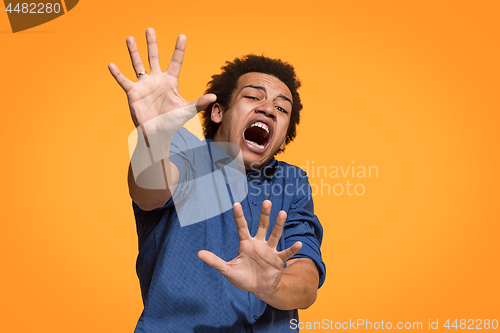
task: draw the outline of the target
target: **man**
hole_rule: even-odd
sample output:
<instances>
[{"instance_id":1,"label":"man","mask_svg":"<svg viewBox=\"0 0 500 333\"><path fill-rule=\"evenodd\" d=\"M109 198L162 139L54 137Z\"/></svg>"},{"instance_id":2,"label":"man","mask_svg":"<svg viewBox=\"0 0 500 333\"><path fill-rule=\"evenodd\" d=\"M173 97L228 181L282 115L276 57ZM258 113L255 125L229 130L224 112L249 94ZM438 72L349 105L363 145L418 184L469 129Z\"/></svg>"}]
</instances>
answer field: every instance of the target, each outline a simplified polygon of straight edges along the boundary
<instances>
[{"instance_id":1,"label":"man","mask_svg":"<svg viewBox=\"0 0 500 333\"><path fill-rule=\"evenodd\" d=\"M300 85L291 66L280 61L263 57L251 56L228 63L221 74L214 76L205 95L192 102L187 102L178 94L178 80L186 43L185 35L179 36L172 59L166 72L161 72L154 29L147 29L146 34L151 74L147 75L133 38L129 36L127 44L138 81L134 83L126 78L113 63L108 66L112 74L127 94L132 117L143 145L138 143L129 171L129 188L133 203L139 239L137 267L144 304L144 309L135 332L291 332L290 320L297 317L297 309L306 309L316 300L317 288L324 282L325 270L320 251L322 228L314 212L307 176L300 169L274 159L274 155L293 139L301 105L297 89ZM248 190L239 204L230 174L235 171L229 167L237 154L243 159L244 182ZM187 120L203 109L206 142L201 143L182 127ZM197 218L219 206L205 203L215 196L229 198L233 204L232 211L223 208L215 214L182 224L183 217ZM226 186L211 182L195 183L201 179L217 179L216 173ZM158 162L150 166L140 166L142 160L151 158Z\"/></svg>"}]
</instances>

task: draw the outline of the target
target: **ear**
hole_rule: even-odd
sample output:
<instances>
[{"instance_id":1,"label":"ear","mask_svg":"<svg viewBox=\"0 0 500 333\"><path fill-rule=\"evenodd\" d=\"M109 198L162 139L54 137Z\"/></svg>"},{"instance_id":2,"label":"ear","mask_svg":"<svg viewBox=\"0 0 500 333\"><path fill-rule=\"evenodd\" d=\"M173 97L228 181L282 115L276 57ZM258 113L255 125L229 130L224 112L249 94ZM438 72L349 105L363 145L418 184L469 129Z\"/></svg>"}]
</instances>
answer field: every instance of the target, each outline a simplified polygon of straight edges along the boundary
<instances>
[{"instance_id":1,"label":"ear","mask_svg":"<svg viewBox=\"0 0 500 333\"><path fill-rule=\"evenodd\" d=\"M220 104L216 103L212 106L211 115L211 120L215 123L219 124L222 120L223 112L221 107Z\"/></svg>"},{"instance_id":2,"label":"ear","mask_svg":"<svg viewBox=\"0 0 500 333\"><path fill-rule=\"evenodd\" d=\"M279 150L282 151L285 149L286 138L285 138L280 147Z\"/></svg>"}]
</instances>

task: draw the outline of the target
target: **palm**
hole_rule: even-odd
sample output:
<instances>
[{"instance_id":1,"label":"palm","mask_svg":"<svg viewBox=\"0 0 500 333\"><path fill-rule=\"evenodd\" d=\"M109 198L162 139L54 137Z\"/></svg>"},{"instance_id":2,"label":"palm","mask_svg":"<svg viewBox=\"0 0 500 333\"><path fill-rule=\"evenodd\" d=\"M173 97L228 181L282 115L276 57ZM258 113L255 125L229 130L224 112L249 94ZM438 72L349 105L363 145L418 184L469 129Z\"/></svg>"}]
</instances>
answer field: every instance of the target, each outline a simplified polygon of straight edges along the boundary
<instances>
[{"instance_id":1,"label":"palm","mask_svg":"<svg viewBox=\"0 0 500 333\"><path fill-rule=\"evenodd\" d=\"M166 72L162 72L160 65L155 31L149 27L146 32L146 36L148 44L148 57L151 73L148 75L139 75L139 73L144 73L145 69L138 51L134 37L127 38L127 44L134 69L138 76L138 80L134 83L124 76L114 64L109 64L109 70L113 76L127 94L132 118L136 127L141 126L150 120L174 110L176 110L191 105L195 106L197 111L202 110L217 98L212 94L205 95L192 102L185 101L178 93L178 80L184 55L186 43L186 38L182 34L178 37L172 58ZM183 114L179 113L173 117L183 116ZM182 119L183 123L189 119Z\"/></svg>"},{"instance_id":2,"label":"palm","mask_svg":"<svg viewBox=\"0 0 500 333\"><path fill-rule=\"evenodd\" d=\"M285 262L277 255L277 251L269 247L267 243L252 238L240 242L240 247L238 256L229 262L226 269L225 276L230 282L238 288L245 291L260 290L271 291L275 289L279 283L281 275Z\"/></svg>"},{"instance_id":3,"label":"palm","mask_svg":"<svg viewBox=\"0 0 500 333\"><path fill-rule=\"evenodd\" d=\"M199 256L202 261L216 268L236 287L242 290L251 292L257 295L270 295L277 289L280 282L285 262L301 249L301 242L296 243L291 247L279 253L276 249L277 243L281 236L284 223L286 219L286 213L282 211L279 214L269 240L266 241L266 237L271 207L270 201L263 202L259 224L259 228L255 237L251 237L240 204L233 205L233 210L238 230L240 240L238 253L237 257L227 263L211 252L205 251L200 251Z\"/></svg>"},{"instance_id":4,"label":"palm","mask_svg":"<svg viewBox=\"0 0 500 333\"><path fill-rule=\"evenodd\" d=\"M148 75L147 79L142 79L135 84L127 93L131 114L136 125L139 126L152 119L168 112L188 105L184 99L176 93L177 89L177 79L165 73L154 74Z\"/></svg>"}]
</instances>

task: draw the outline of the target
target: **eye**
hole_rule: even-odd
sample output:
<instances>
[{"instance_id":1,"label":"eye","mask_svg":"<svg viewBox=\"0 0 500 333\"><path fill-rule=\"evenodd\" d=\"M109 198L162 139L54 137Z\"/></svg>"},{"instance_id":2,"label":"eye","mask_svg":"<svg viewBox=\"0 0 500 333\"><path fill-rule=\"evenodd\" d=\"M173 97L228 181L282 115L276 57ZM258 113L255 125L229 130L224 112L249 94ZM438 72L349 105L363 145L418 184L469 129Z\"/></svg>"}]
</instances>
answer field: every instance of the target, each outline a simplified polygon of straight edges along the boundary
<instances>
[{"instance_id":1,"label":"eye","mask_svg":"<svg viewBox=\"0 0 500 333\"><path fill-rule=\"evenodd\" d=\"M283 108L279 106L276 106L276 110L277 109L281 112L286 113L284 114L288 114L288 111L287 111Z\"/></svg>"},{"instance_id":2,"label":"eye","mask_svg":"<svg viewBox=\"0 0 500 333\"><path fill-rule=\"evenodd\" d=\"M246 98L253 100L260 100L256 97L254 96L243 96Z\"/></svg>"}]
</instances>

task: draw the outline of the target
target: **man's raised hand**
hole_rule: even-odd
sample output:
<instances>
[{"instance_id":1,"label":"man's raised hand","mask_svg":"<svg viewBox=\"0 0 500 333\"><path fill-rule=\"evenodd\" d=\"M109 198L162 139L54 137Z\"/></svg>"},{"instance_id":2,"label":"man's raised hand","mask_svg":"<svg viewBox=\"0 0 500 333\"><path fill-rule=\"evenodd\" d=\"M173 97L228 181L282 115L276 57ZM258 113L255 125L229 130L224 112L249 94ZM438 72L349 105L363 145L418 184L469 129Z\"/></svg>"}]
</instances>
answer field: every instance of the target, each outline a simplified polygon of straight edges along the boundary
<instances>
[{"instance_id":1,"label":"man's raised hand","mask_svg":"<svg viewBox=\"0 0 500 333\"><path fill-rule=\"evenodd\" d=\"M112 75L127 94L131 115L136 127L142 126L149 121L174 110L182 110L182 112L176 111L174 117L177 123L174 129L178 130L188 120L195 115L192 111L200 111L216 100L216 96L212 94L205 95L192 102L186 102L178 93L178 80L182 65L186 44L186 39L185 35L179 35L171 61L165 73L161 71L156 35L152 28L147 28L146 33L148 48L148 58L150 69L150 74L138 75L146 71L138 51L134 37L127 37L127 44L133 67L138 78L137 82L133 82L123 75L115 64L110 63L108 67ZM157 126L148 126L150 131Z\"/></svg>"},{"instance_id":2,"label":"man's raised hand","mask_svg":"<svg viewBox=\"0 0 500 333\"><path fill-rule=\"evenodd\" d=\"M255 236L251 238L241 205L238 203L233 204L233 211L240 241L238 255L233 260L226 262L211 252L203 250L198 253L199 258L209 265L217 269L224 276L236 287L242 290L252 292L255 296L264 300L273 295L278 289L285 263L289 259L299 251L302 246L301 242L297 242L289 248L279 252L276 249L277 245L282 233L286 218L286 212L280 211L269 239L266 242L266 236L268 228L272 203L268 200L263 202L260 217L258 230Z\"/></svg>"}]
</instances>

